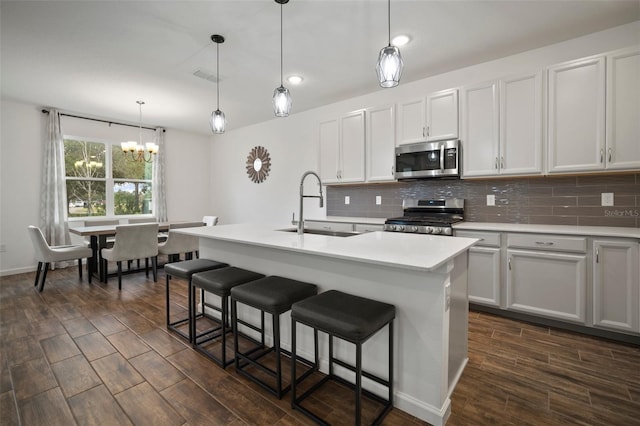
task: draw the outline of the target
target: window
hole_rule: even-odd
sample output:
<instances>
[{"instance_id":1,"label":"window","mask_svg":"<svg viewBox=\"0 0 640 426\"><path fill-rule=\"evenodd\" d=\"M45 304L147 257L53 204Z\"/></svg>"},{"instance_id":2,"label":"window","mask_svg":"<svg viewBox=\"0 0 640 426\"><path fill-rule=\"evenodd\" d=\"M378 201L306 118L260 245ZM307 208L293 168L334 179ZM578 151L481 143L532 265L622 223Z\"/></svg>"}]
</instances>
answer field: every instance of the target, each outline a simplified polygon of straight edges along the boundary
<instances>
[{"instance_id":1,"label":"window","mask_svg":"<svg viewBox=\"0 0 640 426\"><path fill-rule=\"evenodd\" d=\"M65 136L64 142L68 215L70 217L108 216L121 215L152 214L152 163L133 161L122 152L120 144Z\"/></svg>"}]
</instances>

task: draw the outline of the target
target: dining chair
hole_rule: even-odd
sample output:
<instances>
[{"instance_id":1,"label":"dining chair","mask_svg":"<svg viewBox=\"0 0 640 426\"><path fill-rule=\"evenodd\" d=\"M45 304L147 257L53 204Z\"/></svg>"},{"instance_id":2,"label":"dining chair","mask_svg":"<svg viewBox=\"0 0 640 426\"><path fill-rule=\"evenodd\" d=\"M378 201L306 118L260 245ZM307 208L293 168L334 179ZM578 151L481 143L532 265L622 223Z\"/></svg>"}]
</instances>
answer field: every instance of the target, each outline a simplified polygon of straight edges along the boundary
<instances>
[{"instance_id":1,"label":"dining chair","mask_svg":"<svg viewBox=\"0 0 640 426\"><path fill-rule=\"evenodd\" d=\"M206 227L207 226L214 226L216 225L218 221L218 217L216 216L203 216L203 220L202 220Z\"/></svg>"},{"instance_id":2,"label":"dining chair","mask_svg":"<svg viewBox=\"0 0 640 426\"><path fill-rule=\"evenodd\" d=\"M39 292L42 292L45 284L47 273L52 262L57 262L68 261L78 259L78 264L79 278L82 279L82 258L90 258L92 255L92 249L81 245L73 245L51 246L48 244L40 228L30 225L28 231L34 247L36 260L38 261L37 273L35 278L34 287L37 286L42 272L42 275L39 287ZM91 282L91 271L88 272L89 282Z\"/></svg>"},{"instance_id":3,"label":"dining chair","mask_svg":"<svg viewBox=\"0 0 640 426\"><path fill-rule=\"evenodd\" d=\"M139 218L130 218L126 221L130 224L149 223L154 223L158 222L156 217L143 217Z\"/></svg>"},{"instance_id":4,"label":"dining chair","mask_svg":"<svg viewBox=\"0 0 640 426\"><path fill-rule=\"evenodd\" d=\"M180 261L180 254L184 252L186 260L191 260L193 257L193 253L196 253L196 257L198 257L199 241L199 237L177 233L171 231L176 229L203 226L203 222L191 222L187 223L171 224L166 242L158 244L158 253L164 255L168 255L168 262Z\"/></svg>"},{"instance_id":5,"label":"dining chair","mask_svg":"<svg viewBox=\"0 0 640 426\"><path fill-rule=\"evenodd\" d=\"M145 259L146 263L145 271L148 277L148 259L151 258L152 266L152 270L154 282L157 282L157 266L158 244L157 240L158 228L158 223L143 223L145 224L122 225L116 226L116 238L113 248L104 248L101 250L102 258L106 261L116 261L118 270L118 287L121 291L122 283L122 261L127 261L137 259ZM108 282L108 267L106 263L104 267L107 272L106 276Z\"/></svg>"}]
</instances>

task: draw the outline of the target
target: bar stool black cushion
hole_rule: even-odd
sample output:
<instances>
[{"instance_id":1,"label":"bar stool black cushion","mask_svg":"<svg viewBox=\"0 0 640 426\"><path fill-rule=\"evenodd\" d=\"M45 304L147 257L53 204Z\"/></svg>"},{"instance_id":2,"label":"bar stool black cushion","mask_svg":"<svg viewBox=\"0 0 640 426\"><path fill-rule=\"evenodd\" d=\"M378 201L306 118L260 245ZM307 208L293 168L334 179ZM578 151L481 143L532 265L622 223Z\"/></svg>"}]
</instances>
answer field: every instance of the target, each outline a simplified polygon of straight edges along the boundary
<instances>
[{"instance_id":1,"label":"bar stool black cushion","mask_svg":"<svg viewBox=\"0 0 640 426\"><path fill-rule=\"evenodd\" d=\"M256 383L279 398L288 391L291 385L282 386L281 352L291 357L290 352L280 348L280 315L290 310L292 304L299 301L317 294L317 285L278 276L268 276L231 289L232 315L234 338L235 364L236 372L243 375ZM258 345L244 352L239 351L238 336L238 325L242 325L260 333L261 342L253 341ZM237 303L248 305L261 311L261 326L258 327L238 317ZM273 346L265 349L264 326L264 312L272 315ZM245 369L250 365L275 379L275 387ZM259 362L260 358L272 352L275 352L275 371L264 363ZM317 369L317 364L300 358L304 364L311 368L296 380L301 380ZM295 382L296 378L292 375L291 382ZM314 335L317 343L317 331Z\"/></svg>"},{"instance_id":2,"label":"bar stool black cushion","mask_svg":"<svg viewBox=\"0 0 640 426\"><path fill-rule=\"evenodd\" d=\"M301 405L303 401L330 380L341 383L355 391L355 424L360 426L362 418L362 394L382 404L382 409L371 424L380 424L393 406L393 321L395 317L395 307L390 304L334 290L331 290L293 304L291 308L292 332L292 358L296 358L296 323L301 323L313 328L315 332L319 330L329 334L329 374L305 391L301 396L297 396L297 382L292 383L291 404L293 408L302 412L318 424L328 424L325 420ZM362 344L388 324L389 326L389 349L388 380L362 370ZM335 358L333 354L333 340L334 336L356 344L356 359L354 366L342 360ZM362 376L374 381L388 388L388 397L385 399L362 388ZM347 381L341 377L334 374L334 363L355 373L355 384ZM318 359L317 337L315 336L314 356ZM296 364L292 362L292 377L296 376Z\"/></svg>"},{"instance_id":3,"label":"bar stool black cushion","mask_svg":"<svg viewBox=\"0 0 640 426\"><path fill-rule=\"evenodd\" d=\"M227 267L193 274L192 279L192 295L191 316L195 319L192 323L193 348L205 355L224 368L234 362L234 358L228 361L226 357L226 334L233 330L228 324L228 317L229 313L228 304L231 288L265 277L263 274L235 267ZM219 325L197 334L196 329L196 292L198 288L214 294L221 298L220 306L215 306L202 300L203 308L208 307L221 313ZM220 337L220 356L205 348L205 343ZM205 313L206 317L212 319Z\"/></svg>"},{"instance_id":4,"label":"bar stool black cushion","mask_svg":"<svg viewBox=\"0 0 640 426\"><path fill-rule=\"evenodd\" d=\"M190 342L194 341L191 333L193 320L191 315L192 295L192 275L199 272L227 267L228 264L209 259L196 259L165 264L164 269L166 276L166 319L167 328L173 331ZM176 277L188 280L188 316L172 322L170 318L170 294L169 287L171 277ZM184 323L188 323L188 332L186 333L177 328Z\"/></svg>"},{"instance_id":5,"label":"bar stool black cushion","mask_svg":"<svg viewBox=\"0 0 640 426\"><path fill-rule=\"evenodd\" d=\"M344 340L354 342L366 340L395 317L395 306L369 299L333 290L330 290L308 299L296 303L292 308L292 318L324 331L329 331L334 335Z\"/></svg>"}]
</instances>

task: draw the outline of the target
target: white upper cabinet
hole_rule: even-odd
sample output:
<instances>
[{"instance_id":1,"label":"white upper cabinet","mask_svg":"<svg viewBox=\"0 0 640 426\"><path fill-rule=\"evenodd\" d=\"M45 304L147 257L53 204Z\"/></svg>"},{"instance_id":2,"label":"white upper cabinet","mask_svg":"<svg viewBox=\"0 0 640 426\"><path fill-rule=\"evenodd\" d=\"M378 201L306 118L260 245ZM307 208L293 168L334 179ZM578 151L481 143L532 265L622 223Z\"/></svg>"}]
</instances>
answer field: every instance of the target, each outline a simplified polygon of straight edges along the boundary
<instances>
[{"instance_id":1,"label":"white upper cabinet","mask_svg":"<svg viewBox=\"0 0 640 426\"><path fill-rule=\"evenodd\" d=\"M319 124L319 163L320 177L324 183L336 183L363 182L365 178L365 121L364 110L344 115L338 119L324 121Z\"/></svg>"},{"instance_id":2,"label":"white upper cabinet","mask_svg":"<svg viewBox=\"0 0 640 426\"><path fill-rule=\"evenodd\" d=\"M509 175L531 175L542 174L542 73L538 71L462 88L462 121L463 177Z\"/></svg>"},{"instance_id":3,"label":"white upper cabinet","mask_svg":"<svg viewBox=\"0 0 640 426\"><path fill-rule=\"evenodd\" d=\"M395 107L392 105L385 106L367 109L366 114L367 131L366 134L366 152L367 160L366 175L367 181L390 181L395 180L394 176L395 158Z\"/></svg>"},{"instance_id":4,"label":"white upper cabinet","mask_svg":"<svg viewBox=\"0 0 640 426\"><path fill-rule=\"evenodd\" d=\"M635 169L640 168L640 47L634 47L613 52L607 55L607 89L606 112L606 147L605 164L608 169Z\"/></svg>"},{"instance_id":5,"label":"white upper cabinet","mask_svg":"<svg viewBox=\"0 0 640 426\"><path fill-rule=\"evenodd\" d=\"M431 141L451 139L458 139L458 89L449 89L427 95L426 100L426 140Z\"/></svg>"},{"instance_id":6,"label":"white upper cabinet","mask_svg":"<svg viewBox=\"0 0 640 426\"><path fill-rule=\"evenodd\" d=\"M464 177L475 176L484 176L498 174L499 140L499 115L497 85L496 80L490 82L464 87L461 91L461 114L462 118L461 139L463 165L462 172Z\"/></svg>"},{"instance_id":7,"label":"white upper cabinet","mask_svg":"<svg viewBox=\"0 0 640 426\"><path fill-rule=\"evenodd\" d=\"M432 141L458 138L458 89L448 89L430 94L423 98L398 103L397 145L403 145L417 142Z\"/></svg>"},{"instance_id":8,"label":"white upper cabinet","mask_svg":"<svg viewBox=\"0 0 640 426\"><path fill-rule=\"evenodd\" d=\"M600 170L605 168L605 56L597 56L560 64L549 68L548 73L549 94L548 99L548 173Z\"/></svg>"},{"instance_id":9,"label":"white upper cabinet","mask_svg":"<svg viewBox=\"0 0 640 426\"><path fill-rule=\"evenodd\" d=\"M542 71L500 80L500 108L499 161L497 161L500 175L541 174L542 170Z\"/></svg>"}]
</instances>

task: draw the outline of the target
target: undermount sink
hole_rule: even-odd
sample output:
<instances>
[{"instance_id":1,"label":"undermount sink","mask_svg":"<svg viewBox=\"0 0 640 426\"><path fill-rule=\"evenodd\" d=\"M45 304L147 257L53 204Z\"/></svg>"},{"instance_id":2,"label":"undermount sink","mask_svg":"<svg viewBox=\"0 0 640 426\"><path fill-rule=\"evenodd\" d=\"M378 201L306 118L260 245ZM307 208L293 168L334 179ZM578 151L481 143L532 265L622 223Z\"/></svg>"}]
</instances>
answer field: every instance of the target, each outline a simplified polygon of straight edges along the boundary
<instances>
[{"instance_id":1,"label":"undermount sink","mask_svg":"<svg viewBox=\"0 0 640 426\"><path fill-rule=\"evenodd\" d=\"M360 232L336 231L331 230L313 229L305 229L302 231L306 234L312 234L329 236L342 237L346 237L353 236L361 234ZM282 229L278 231L297 233L297 228L291 228L289 229Z\"/></svg>"}]
</instances>

